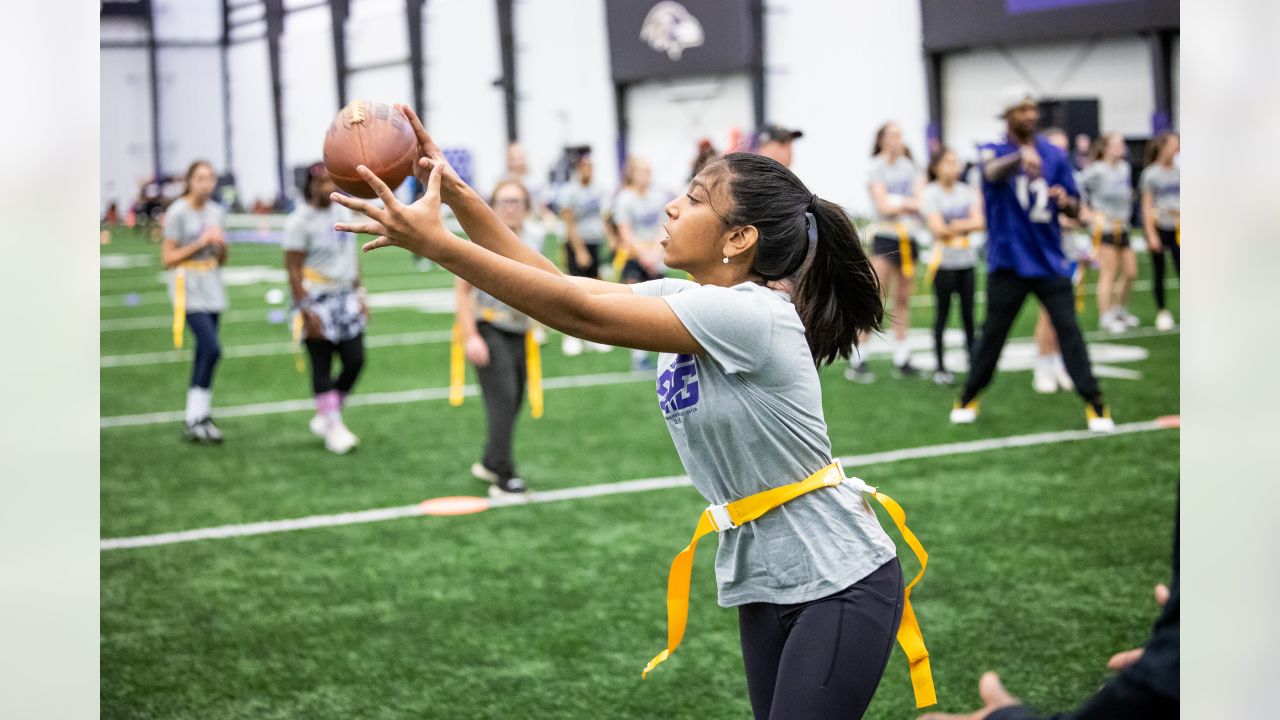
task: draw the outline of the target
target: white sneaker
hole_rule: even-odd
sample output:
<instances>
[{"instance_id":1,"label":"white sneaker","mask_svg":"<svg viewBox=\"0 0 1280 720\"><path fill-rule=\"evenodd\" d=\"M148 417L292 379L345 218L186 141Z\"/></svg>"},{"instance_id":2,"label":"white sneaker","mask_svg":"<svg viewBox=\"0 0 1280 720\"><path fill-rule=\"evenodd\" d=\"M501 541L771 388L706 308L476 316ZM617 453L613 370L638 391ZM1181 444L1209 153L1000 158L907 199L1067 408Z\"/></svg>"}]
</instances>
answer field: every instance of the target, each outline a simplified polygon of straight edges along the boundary
<instances>
[{"instance_id":1,"label":"white sneaker","mask_svg":"<svg viewBox=\"0 0 1280 720\"><path fill-rule=\"evenodd\" d=\"M1056 383L1061 390L1067 392L1073 392L1075 388L1074 383L1060 359L1053 365L1051 372Z\"/></svg>"},{"instance_id":2,"label":"white sneaker","mask_svg":"<svg viewBox=\"0 0 1280 720\"><path fill-rule=\"evenodd\" d=\"M562 345L562 351L565 356L576 356L581 355L584 350L584 345L582 340L571 336L565 336Z\"/></svg>"},{"instance_id":3,"label":"white sneaker","mask_svg":"<svg viewBox=\"0 0 1280 720\"><path fill-rule=\"evenodd\" d=\"M976 398L962 407L957 399L950 413L950 422L953 424L971 424L976 422L979 404Z\"/></svg>"},{"instance_id":4,"label":"white sneaker","mask_svg":"<svg viewBox=\"0 0 1280 720\"><path fill-rule=\"evenodd\" d=\"M1169 310L1165 309L1158 312L1155 321L1155 326L1158 331L1163 332L1168 332L1174 329L1175 323L1172 313Z\"/></svg>"},{"instance_id":5,"label":"white sneaker","mask_svg":"<svg viewBox=\"0 0 1280 720\"><path fill-rule=\"evenodd\" d=\"M479 480L492 484L497 483L499 478L498 474L489 469L480 462L475 462L471 467L470 471L473 477Z\"/></svg>"},{"instance_id":6,"label":"white sneaker","mask_svg":"<svg viewBox=\"0 0 1280 720\"><path fill-rule=\"evenodd\" d=\"M611 352L615 347L607 344L587 341L586 345L589 350L599 353L606 353Z\"/></svg>"},{"instance_id":7,"label":"white sneaker","mask_svg":"<svg viewBox=\"0 0 1280 720\"><path fill-rule=\"evenodd\" d=\"M348 453L358 445L358 439L343 423L339 421L331 424L325 433L325 448L331 452L341 455Z\"/></svg>"},{"instance_id":8,"label":"white sneaker","mask_svg":"<svg viewBox=\"0 0 1280 720\"><path fill-rule=\"evenodd\" d=\"M1086 417L1088 430L1092 432L1107 433L1115 432L1116 426L1111 416L1110 409L1106 405L1101 406L1101 412L1098 412L1093 405L1086 403Z\"/></svg>"},{"instance_id":9,"label":"white sneaker","mask_svg":"<svg viewBox=\"0 0 1280 720\"><path fill-rule=\"evenodd\" d=\"M1054 376L1052 368L1038 363L1033 370L1033 380L1032 385L1035 392L1041 394L1051 394L1057 392L1058 388L1058 384Z\"/></svg>"},{"instance_id":10,"label":"white sneaker","mask_svg":"<svg viewBox=\"0 0 1280 720\"><path fill-rule=\"evenodd\" d=\"M318 438L326 438L327 423L323 416L316 414L309 422L309 428L311 433Z\"/></svg>"},{"instance_id":11,"label":"white sneaker","mask_svg":"<svg viewBox=\"0 0 1280 720\"><path fill-rule=\"evenodd\" d=\"M1102 323L1102 329L1111 334L1119 334L1127 331L1129 327L1122 317L1114 313L1109 315Z\"/></svg>"},{"instance_id":12,"label":"white sneaker","mask_svg":"<svg viewBox=\"0 0 1280 720\"><path fill-rule=\"evenodd\" d=\"M1117 310L1117 317L1127 328L1135 328L1141 325L1140 319L1125 308L1123 306Z\"/></svg>"}]
</instances>

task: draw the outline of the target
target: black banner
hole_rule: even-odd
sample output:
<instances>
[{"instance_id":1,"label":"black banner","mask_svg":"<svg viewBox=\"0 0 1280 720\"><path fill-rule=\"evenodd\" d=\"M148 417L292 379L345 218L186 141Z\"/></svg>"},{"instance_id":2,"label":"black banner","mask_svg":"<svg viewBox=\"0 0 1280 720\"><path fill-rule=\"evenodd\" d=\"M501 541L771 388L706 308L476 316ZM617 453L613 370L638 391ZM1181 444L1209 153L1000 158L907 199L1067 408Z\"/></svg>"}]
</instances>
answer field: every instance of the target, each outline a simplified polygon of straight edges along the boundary
<instances>
[{"instance_id":1,"label":"black banner","mask_svg":"<svg viewBox=\"0 0 1280 720\"><path fill-rule=\"evenodd\" d=\"M758 40L752 31L751 0L607 0L607 16L613 79L621 83L749 70Z\"/></svg>"},{"instance_id":2,"label":"black banner","mask_svg":"<svg viewBox=\"0 0 1280 720\"><path fill-rule=\"evenodd\" d=\"M939 52L977 46L1070 40L1089 37L1164 30L1177 30L1179 25L1180 0L921 0L924 46L927 51Z\"/></svg>"},{"instance_id":3,"label":"black banner","mask_svg":"<svg viewBox=\"0 0 1280 720\"><path fill-rule=\"evenodd\" d=\"M150 16L150 0L101 0L101 17L125 17L146 18Z\"/></svg>"}]
</instances>

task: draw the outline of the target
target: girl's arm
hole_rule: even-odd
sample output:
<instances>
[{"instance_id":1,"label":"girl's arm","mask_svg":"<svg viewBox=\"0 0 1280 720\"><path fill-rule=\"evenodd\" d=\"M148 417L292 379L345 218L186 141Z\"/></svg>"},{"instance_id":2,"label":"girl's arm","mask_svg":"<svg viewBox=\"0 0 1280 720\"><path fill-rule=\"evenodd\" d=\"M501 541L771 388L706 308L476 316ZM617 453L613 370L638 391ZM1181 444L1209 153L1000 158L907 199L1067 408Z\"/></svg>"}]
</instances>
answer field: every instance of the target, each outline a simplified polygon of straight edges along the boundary
<instances>
[{"instance_id":1,"label":"girl's arm","mask_svg":"<svg viewBox=\"0 0 1280 720\"><path fill-rule=\"evenodd\" d=\"M885 185L880 182L872 182L869 186L871 196L875 207L878 213L886 217L897 217L903 209L901 205L896 206L889 204L888 195Z\"/></svg>"},{"instance_id":2,"label":"girl's arm","mask_svg":"<svg viewBox=\"0 0 1280 720\"><path fill-rule=\"evenodd\" d=\"M944 220L940 212L935 211L927 213L925 218L927 226L930 232L937 240L945 242L950 239L953 231Z\"/></svg>"},{"instance_id":3,"label":"girl's arm","mask_svg":"<svg viewBox=\"0 0 1280 720\"><path fill-rule=\"evenodd\" d=\"M1141 195L1141 207L1143 226L1149 249L1157 252L1162 250L1162 243L1156 230L1154 200L1150 190L1144 189Z\"/></svg>"},{"instance_id":4,"label":"girl's arm","mask_svg":"<svg viewBox=\"0 0 1280 720\"><path fill-rule=\"evenodd\" d=\"M440 192L443 164L436 163L429 176L426 195L408 207L397 200L388 187L364 166L360 166L361 177L373 188L386 207L378 208L361 200L334 193L334 201L367 215L372 222L356 225L339 224L336 229L379 236L364 246L365 251L396 245L437 262L451 272L503 302L550 327L586 340L652 351L699 354L704 351L664 300L658 297L639 296L623 292L592 294L570 279L529 266L487 250L484 242L470 243L455 236L444 227L440 213Z\"/></svg>"},{"instance_id":5,"label":"girl's arm","mask_svg":"<svg viewBox=\"0 0 1280 720\"><path fill-rule=\"evenodd\" d=\"M162 265L167 269L171 269L180 263L185 262L212 242L207 234L197 241L180 247L175 239L166 237L162 243Z\"/></svg>"},{"instance_id":6,"label":"girl's arm","mask_svg":"<svg viewBox=\"0 0 1280 720\"><path fill-rule=\"evenodd\" d=\"M975 193L976 196L970 208L969 217L962 219L950 222L950 229L957 234L963 234L985 230L985 222L982 198L980 194Z\"/></svg>"}]
</instances>

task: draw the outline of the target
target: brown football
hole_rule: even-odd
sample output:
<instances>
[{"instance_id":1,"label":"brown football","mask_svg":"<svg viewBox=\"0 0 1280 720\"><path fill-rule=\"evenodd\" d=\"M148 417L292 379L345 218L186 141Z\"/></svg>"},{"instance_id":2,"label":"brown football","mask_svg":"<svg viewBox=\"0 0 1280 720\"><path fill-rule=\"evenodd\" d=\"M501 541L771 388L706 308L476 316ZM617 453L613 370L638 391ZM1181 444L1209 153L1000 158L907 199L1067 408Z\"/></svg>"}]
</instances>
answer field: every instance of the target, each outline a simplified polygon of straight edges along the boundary
<instances>
[{"instance_id":1,"label":"brown football","mask_svg":"<svg viewBox=\"0 0 1280 720\"><path fill-rule=\"evenodd\" d=\"M363 198L375 198L373 190L360 178L357 168L362 163L394 190L411 172L418 153L417 139L406 117L396 108L388 104L363 100L354 100L339 112L326 133L323 150L323 160L329 174L339 188L352 195Z\"/></svg>"}]
</instances>

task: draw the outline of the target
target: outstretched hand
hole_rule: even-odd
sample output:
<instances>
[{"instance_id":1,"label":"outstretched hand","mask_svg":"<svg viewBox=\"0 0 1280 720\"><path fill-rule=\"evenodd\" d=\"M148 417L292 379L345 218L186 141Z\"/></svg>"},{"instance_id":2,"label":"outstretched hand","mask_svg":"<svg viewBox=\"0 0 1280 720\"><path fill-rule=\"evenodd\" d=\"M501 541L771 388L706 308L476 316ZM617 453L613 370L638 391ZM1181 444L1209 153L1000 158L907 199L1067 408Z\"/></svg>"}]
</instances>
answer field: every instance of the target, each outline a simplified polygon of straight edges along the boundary
<instances>
[{"instance_id":1,"label":"outstretched hand","mask_svg":"<svg viewBox=\"0 0 1280 720\"><path fill-rule=\"evenodd\" d=\"M419 148L419 157L415 162L413 167L414 175L423 186L427 185L430 173L436 165L443 166L443 172L441 192L443 201L448 204L452 194L459 186L463 185L462 180L448 163L441 149L427 132L413 109L404 103L395 105L408 119L417 139Z\"/></svg>"},{"instance_id":2,"label":"outstretched hand","mask_svg":"<svg viewBox=\"0 0 1280 720\"><path fill-rule=\"evenodd\" d=\"M430 258L443 244L457 238L444 227L441 212L440 188L443 165L438 164L432 168L426 184L426 193L411 205L406 205L398 200L387 185L363 164L356 168L361 177L374 191L383 204L381 208L367 201L337 193L331 193L331 200L370 218L366 223L336 223L335 230L378 236L363 246L363 252L390 246L400 247L421 256Z\"/></svg>"}]
</instances>

